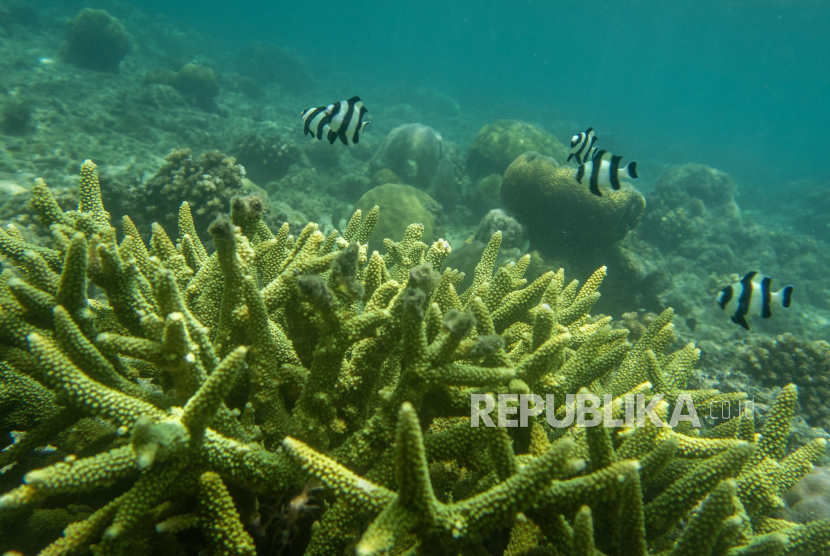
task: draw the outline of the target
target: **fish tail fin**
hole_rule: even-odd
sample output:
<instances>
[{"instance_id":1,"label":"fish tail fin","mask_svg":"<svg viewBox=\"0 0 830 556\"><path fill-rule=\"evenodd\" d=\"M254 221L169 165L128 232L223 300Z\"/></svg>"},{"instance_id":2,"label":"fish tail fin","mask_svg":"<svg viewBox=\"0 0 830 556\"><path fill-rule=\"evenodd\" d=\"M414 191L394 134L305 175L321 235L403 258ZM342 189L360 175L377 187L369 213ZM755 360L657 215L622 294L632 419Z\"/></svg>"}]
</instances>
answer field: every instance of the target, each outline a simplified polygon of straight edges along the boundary
<instances>
[{"instance_id":1,"label":"fish tail fin","mask_svg":"<svg viewBox=\"0 0 830 556\"><path fill-rule=\"evenodd\" d=\"M784 308L790 308L792 301L792 296L794 292L794 286L790 285L781 290L782 298L781 303Z\"/></svg>"},{"instance_id":2,"label":"fish tail fin","mask_svg":"<svg viewBox=\"0 0 830 556\"><path fill-rule=\"evenodd\" d=\"M637 170L637 163L638 162L634 161L630 163L629 163L627 167L627 172L630 178L635 179L639 178L638 177Z\"/></svg>"}]
</instances>

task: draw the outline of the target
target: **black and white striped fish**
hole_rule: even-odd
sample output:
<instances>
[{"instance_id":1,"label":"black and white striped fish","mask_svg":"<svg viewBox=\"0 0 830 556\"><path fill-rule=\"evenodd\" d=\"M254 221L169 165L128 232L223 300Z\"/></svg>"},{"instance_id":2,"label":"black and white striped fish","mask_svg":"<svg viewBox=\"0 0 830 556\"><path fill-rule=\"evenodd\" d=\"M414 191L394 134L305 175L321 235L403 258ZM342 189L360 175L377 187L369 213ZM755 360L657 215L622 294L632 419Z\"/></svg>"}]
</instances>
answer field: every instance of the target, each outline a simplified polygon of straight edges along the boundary
<instances>
[{"instance_id":1,"label":"black and white striped fish","mask_svg":"<svg viewBox=\"0 0 830 556\"><path fill-rule=\"evenodd\" d=\"M588 161L596 150L595 144L598 139L594 134L592 127L589 127L586 131L573 136L571 140L571 152L567 160L568 161L575 157L578 164Z\"/></svg>"},{"instance_id":2,"label":"black and white striped fish","mask_svg":"<svg viewBox=\"0 0 830 556\"><path fill-rule=\"evenodd\" d=\"M625 166L620 165L623 156L614 155L604 150L599 150L589 161L579 166L575 179L581 184L587 175L589 179L589 189L594 195L602 196L599 185L609 186L616 190L621 188L620 177L626 178L637 179L636 162L632 162Z\"/></svg>"},{"instance_id":3,"label":"black and white striped fish","mask_svg":"<svg viewBox=\"0 0 830 556\"><path fill-rule=\"evenodd\" d=\"M746 316L752 314L759 315L763 318L770 318L772 314L772 305L779 305L788 309L791 305L794 288L791 284L776 292L771 292L771 278L753 271L746 274L740 281L726 287L719 293L717 300L721 308L731 315L731 320L746 329L750 329Z\"/></svg>"},{"instance_id":4,"label":"black and white striped fish","mask_svg":"<svg viewBox=\"0 0 830 556\"><path fill-rule=\"evenodd\" d=\"M360 134L370 122L363 122L363 117L368 111L359 97L355 96L347 100L339 101L324 107L310 108L301 112L304 124L304 135L310 134L320 140L324 137L332 144L339 138L343 144L348 145L350 140L354 143L358 143Z\"/></svg>"}]
</instances>

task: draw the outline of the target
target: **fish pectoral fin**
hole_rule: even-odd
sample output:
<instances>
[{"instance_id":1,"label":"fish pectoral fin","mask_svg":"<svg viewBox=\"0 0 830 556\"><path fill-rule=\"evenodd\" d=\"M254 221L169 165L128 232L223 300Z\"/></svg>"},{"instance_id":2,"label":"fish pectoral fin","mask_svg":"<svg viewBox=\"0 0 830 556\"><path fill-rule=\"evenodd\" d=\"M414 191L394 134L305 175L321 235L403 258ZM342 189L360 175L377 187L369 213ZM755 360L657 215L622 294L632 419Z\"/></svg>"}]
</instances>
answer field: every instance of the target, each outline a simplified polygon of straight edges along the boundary
<instances>
[{"instance_id":1,"label":"fish pectoral fin","mask_svg":"<svg viewBox=\"0 0 830 556\"><path fill-rule=\"evenodd\" d=\"M745 316L741 315L742 316L732 316L731 318L734 323L738 324L747 330L750 330L750 328Z\"/></svg>"}]
</instances>

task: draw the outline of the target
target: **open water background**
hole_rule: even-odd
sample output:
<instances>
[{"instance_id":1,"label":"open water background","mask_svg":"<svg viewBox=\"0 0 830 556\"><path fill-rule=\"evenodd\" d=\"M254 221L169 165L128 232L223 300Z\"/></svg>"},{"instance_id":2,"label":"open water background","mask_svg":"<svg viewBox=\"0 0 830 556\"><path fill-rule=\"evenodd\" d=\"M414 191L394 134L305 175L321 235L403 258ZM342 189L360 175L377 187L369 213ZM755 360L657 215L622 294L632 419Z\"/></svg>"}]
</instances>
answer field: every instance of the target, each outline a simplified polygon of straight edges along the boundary
<instances>
[{"instance_id":1,"label":"open water background","mask_svg":"<svg viewBox=\"0 0 830 556\"><path fill-rule=\"evenodd\" d=\"M256 39L294 47L309 60L318 77L346 85L357 95L362 87L433 88L455 97L466 111L494 117L516 117L544 125L548 120L571 121L581 129L590 125L603 131L603 141L625 151L626 157L676 163L692 161L709 164L733 175L743 191L773 198L786 193L786 182L802 179L825 180L830 176L827 154L830 148L830 3L818 1L717 1L713 0L547 1L420 0L409 2L378 0L285 2L208 0L197 4L183 0L138 0L136 6L150 13L161 13L208 33L232 50Z\"/></svg>"}]
</instances>

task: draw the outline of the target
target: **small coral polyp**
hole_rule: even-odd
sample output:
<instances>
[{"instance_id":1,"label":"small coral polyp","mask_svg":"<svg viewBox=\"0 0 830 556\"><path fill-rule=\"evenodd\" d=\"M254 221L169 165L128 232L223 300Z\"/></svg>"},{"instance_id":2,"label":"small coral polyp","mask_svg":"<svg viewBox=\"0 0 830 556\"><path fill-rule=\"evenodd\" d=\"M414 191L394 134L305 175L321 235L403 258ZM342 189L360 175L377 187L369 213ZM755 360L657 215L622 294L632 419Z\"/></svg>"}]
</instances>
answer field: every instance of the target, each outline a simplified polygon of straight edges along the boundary
<instances>
[{"instance_id":1,"label":"small coral polyp","mask_svg":"<svg viewBox=\"0 0 830 556\"><path fill-rule=\"evenodd\" d=\"M139 555L165 552L264 555L279 551L295 532L274 532L261 512L272 500L291 500L312 477L325 487L326 511L310 531L310 543L291 550L312 555L414 553L435 555L484 553L500 529L510 533L506 554L707 555L726 554L813 555L830 541L830 520L798 524L768 517L781 503L781 494L808 472L827 444L820 438L786 455L787 438L798 392L792 384L783 388L757 436L751 412L701 433L690 426L588 427L552 428L542 416L529 418L528 428L470 427L471 394L610 395L604 418L622 419L626 394L664 397L653 409L664 420L683 394L701 411L711 402L739 404L746 395L688 389L686 382L701 353L692 344L666 354L673 337L671 308L656 318L633 346L626 329L612 330L609 318L589 315L607 270L601 267L582 286L550 271L529 284L523 277L531 258L494 270L502 233L490 238L467 291L456 292L464 274L442 267L450 249L446 242L422 243L423 226L409 225L400 241L385 240L386 255L366 249L380 211L355 212L344 231L325 235L311 222L294 238L285 225L274 233L262 221L262 200L237 197L209 229L216 250L209 254L195 230L188 202L180 207L176 242L156 225L148 248L128 216L120 243L103 206L94 163L83 163L79 209L63 212L42 179L33 188L32 205L55 239L50 245L28 244L14 226L0 232L0 250L14 265L0 273L0 419L5 433L15 429L17 441L1 452L0 549L51 555L81 553ZM30 531L54 512L37 507L74 501L62 536Z\"/></svg>"}]
</instances>

